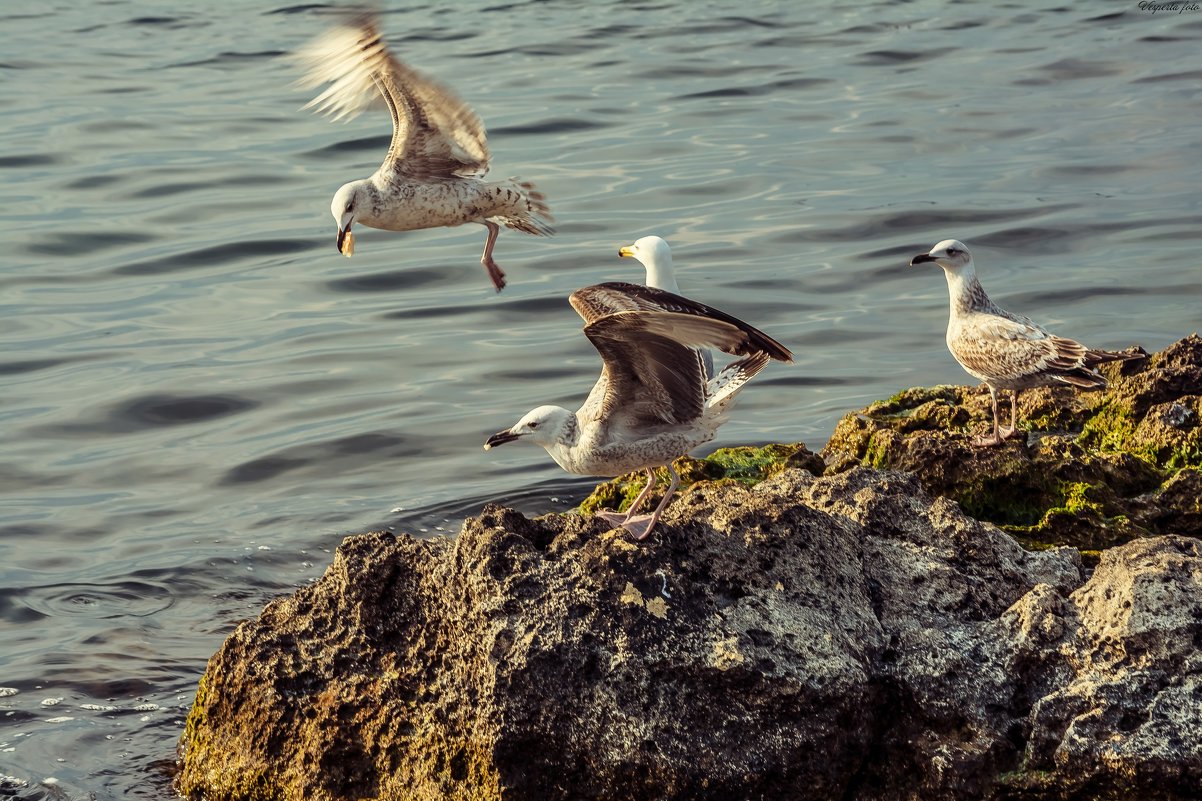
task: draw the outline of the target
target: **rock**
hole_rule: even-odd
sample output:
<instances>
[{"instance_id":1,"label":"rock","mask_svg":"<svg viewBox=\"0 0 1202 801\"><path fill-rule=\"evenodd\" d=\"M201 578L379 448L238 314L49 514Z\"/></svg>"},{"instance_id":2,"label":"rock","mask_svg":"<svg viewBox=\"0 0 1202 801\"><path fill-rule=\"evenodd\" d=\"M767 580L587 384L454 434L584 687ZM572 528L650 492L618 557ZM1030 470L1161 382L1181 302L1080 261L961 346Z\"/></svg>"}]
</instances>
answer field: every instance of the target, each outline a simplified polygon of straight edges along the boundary
<instances>
[{"instance_id":1,"label":"rock","mask_svg":"<svg viewBox=\"0 0 1202 801\"><path fill-rule=\"evenodd\" d=\"M1111 388L1101 393L1082 393L1066 387L1026 390L1019 398L1020 425L1030 426L1028 437L993 448L974 448L969 440L992 426L989 398L986 387L939 387L908 390L842 419L821 455L830 474L858 465L912 471L928 492L954 499L972 516L998 524L1031 548L1065 543L1079 547L1094 561L1102 548L1152 534L1199 534L1196 497L1170 489L1180 472L1196 473L1202 462L1202 340L1195 333L1140 362L1105 365Z\"/></svg>"},{"instance_id":2,"label":"rock","mask_svg":"<svg viewBox=\"0 0 1202 801\"><path fill-rule=\"evenodd\" d=\"M240 625L209 664L181 740L180 792L212 799L691 799L979 799L1194 798L1202 776L1202 554L1193 538L1157 537L1110 549L1088 582L1074 548L1026 552L998 528L966 516L950 500L929 496L915 476L858 467L824 478L789 467L754 487L730 480L697 482L669 507L660 530L638 546L588 515L550 515L534 520L492 505L452 542L376 533L346 538L325 576Z\"/></svg>"},{"instance_id":3,"label":"rock","mask_svg":"<svg viewBox=\"0 0 1202 801\"><path fill-rule=\"evenodd\" d=\"M801 468L815 475L822 475L826 467L821 457L807 449L804 443L775 444L721 448L700 459L683 456L672 463L681 480L681 487L686 487L697 481L729 479L748 484L755 484L788 468ZM581 512L590 513L602 508L625 512L647 484L644 472L637 472L618 477L598 485L579 507ZM656 472L657 482L645 502L645 508L650 509L661 500L669 479L666 468L658 468Z\"/></svg>"}]
</instances>

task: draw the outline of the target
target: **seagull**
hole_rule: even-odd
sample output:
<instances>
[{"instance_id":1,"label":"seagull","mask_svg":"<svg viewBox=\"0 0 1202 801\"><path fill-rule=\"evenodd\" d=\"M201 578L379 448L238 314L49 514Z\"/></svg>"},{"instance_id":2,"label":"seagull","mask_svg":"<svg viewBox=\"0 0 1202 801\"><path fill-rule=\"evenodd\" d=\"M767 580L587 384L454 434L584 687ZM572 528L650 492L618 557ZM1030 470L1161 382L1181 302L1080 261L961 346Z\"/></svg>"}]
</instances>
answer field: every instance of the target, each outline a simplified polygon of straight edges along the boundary
<instances>
[{"instance_id":1,"label":"seagull","mask_svg":"<svg viewBox=\"0 0 1202 801\"><path fill-rule=\"evenodd\" d=\"M492 256L501 225L533 235L548 236L554 233L553 220L543 194L530 183L514 178L499 183L480 180L488 170L490 158L484 125L472 109L448 89L392 57L380 35L374 14L365 13L352 17L299 50L294 58L307 70L300 86L330 85L305 106L339 119L351 119L373 102L382 99L392 115L393 135L385 160L372 176L344 184L334 195L330 210L338 226L336 246L348 258L354 253L353 223L394 232L475 223L485 226L488 235L481 261L498 293L506 285L505 275Z\"/></svg>"},{"instance_id":2,"label":"seagull","mask_svg":"<svg viewBox=\"0 0 1202 801\"><path fill-rule=\"evenodd\" d=\"M612 477L639 470L647 472L649 482L625 514L603 511L596 514L611 525L623 527L639 541L648 537L680 483L671 461L711 439L728 417L735 397L746 383L772 361L792 362L792 354L780 343L746 323L716 309L663 290L631 283L609 282L579 289L570 296L570 303L585 322L583 330L602 358L604 370L578 411L546 405L531 410L512 427L488 437L484 450L523 438L542 446L561 468L572 474ZM712 379L706 380L694 349L709 346L741 358L728 365ZM653 468L662 465L668 468L670 480L665 496L651 515L637 515L655 483Z\"/></svg>"},{"instance_id":3,"label":"seagull","mask_svg":"<svg viewBox=\"0 0 1202 801\"><path fill-rule=\"evenodd\" d=\"M646 285L679 295L680 291L673 271L671 250L666 240L658 236L646 236L636 240L633 244L620 247L618 253L621 258L633 257L646 268ZM707 348L697 351L704 362L705 377L710 378L714 375L713 356Z\"/></svg>"},{"instance_id":4,"label":"seagull","mask_svg":"<svg viewBox=\"0 0 1202 801\"><path fill-rule=\"evenodd\" d=\"M1085 390L1098 390L1107 387L1107 379L1095 368L1102 363L1143 358L1143 354L1114 352L1091 349L1076 341L1054 335L1031 319L1002 310L987 296L976 275L972 256L964 244L953 239L938 242L928 253L913 256L910 266L932 262L943 268L949 289L951 311L945 340L953 356L967 372L987 385L991 396L993 416L993 435L973 440L975 446L993 446L1022 433L1017 431L1016 404L1020 390L1037 386L1065 384ZM1010 427L999 428L998 390L1012 389Z\"/></svg>"}]
</instances>

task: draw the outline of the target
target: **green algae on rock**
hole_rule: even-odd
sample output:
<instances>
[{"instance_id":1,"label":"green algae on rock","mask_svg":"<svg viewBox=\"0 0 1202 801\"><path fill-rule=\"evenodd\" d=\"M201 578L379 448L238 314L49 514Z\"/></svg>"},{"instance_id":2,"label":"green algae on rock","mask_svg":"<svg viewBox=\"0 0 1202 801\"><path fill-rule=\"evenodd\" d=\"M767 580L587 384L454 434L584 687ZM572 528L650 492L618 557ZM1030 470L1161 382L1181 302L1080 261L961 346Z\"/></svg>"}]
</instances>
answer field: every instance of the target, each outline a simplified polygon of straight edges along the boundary
<instances>
[{"instance_id":1,"label":"green algae on rock","mask_svg":"<svg viewBox=\"0 0 1202 801\"><path fill-rule=\"evenodd\" d=\"M805 443L774 444L720 448L700 459L684 456L672 463L680 477L682 489L698 481L728 479L747 484L757 483L786 469L795 467L804 469L816 476L823 473L825 466L820 457L806 448ZM637 472L618 477L597 486L578 508L579 513L590 515L602 508L625 512L647 483L645 473ZM646 503L650 508L661 499L668 480L667 470L659 467L656 471L657 484Z\"/></svg>"},{"instance_id":2,"label":"green algae on rock","mask_svg":"<svg viewBox=\"0 0 1202 801\"><path fill-rule=\"evenodd\" d=\"M1071 543L1090 553L1146 534L1200 534L1196 497L1178 489L1192 484L1202 459L1202 340L1195 333L1142 361L1102 366L1111 383L1106 392L1082 393L1066 387L1026 390L1019 399L1020 423L1030 427L1026 437L994 448L973 448L971 434L990 425L990 400L986 388L944 386L910 389L843 418L821 454L832 474L856 465L913 471L928 491L957 501L969 515L1000 525L1029 547Z\"/></svg>"}]
</instances>

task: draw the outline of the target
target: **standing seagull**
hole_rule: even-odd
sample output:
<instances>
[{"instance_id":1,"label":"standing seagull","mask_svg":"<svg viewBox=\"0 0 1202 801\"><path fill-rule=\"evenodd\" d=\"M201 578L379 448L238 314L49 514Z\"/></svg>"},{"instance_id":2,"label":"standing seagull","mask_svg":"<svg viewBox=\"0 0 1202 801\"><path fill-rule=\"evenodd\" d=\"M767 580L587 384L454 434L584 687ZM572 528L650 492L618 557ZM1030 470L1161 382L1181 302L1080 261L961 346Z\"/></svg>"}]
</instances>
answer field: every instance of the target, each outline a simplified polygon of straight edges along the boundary
<instances>
[{"instance_id":1,"label":"standing seagull","mask_svg":"<svg viewBox=\"0 0 1202 801\"><path fill-rule=\"evenodd\" d=\"M564 470L579 475L614 476L645 469L649 482L625 514L603 511L596 514L608 523L621 526L641 541L652 531L680 482L671 461L710 440L728 416L734 399L745 383L762 370L771 359L791 363L791 353L779 343L753 327L718 310L665 291L634 284L614 282L585 287L570 295L570 303L585 321L584 332L603 359L603 372L579 411L554 406L540 406L527 413L513 426L486 439L485 450L523 437L543 447ZM694 348L710 346L740 357L707 382ZM671 479L666 495L651 515L635 515L655 484L654 467L667 466Z\"/></svg>"},{"instance_id":2,"label":"standing seagull","mask_svg":"<svg viewBox=\"0 0 1202 801\"><path fill-rule=\"evenodd\" d=\"M391 113L394 133L385 160L373 176L344 184L335 194L330 207L338 226L337 248L349 258L354 252L353 222L384 230L401 231L475 223L486 226L488 234L481 261L498 292L505 286L505 277L492 255L500 224L532 235L551 236L553 221L543 195L532 184L514 179L492 183L480 180L490 166L484 125L473 111L450 90L400 62L390 54L381 37L373 14L355 16L298 51L297 58L308 70L301 86L332 84L307 105L338 119L353 117L381 97Z\"/></svg>"},{"instance_id":3,"label":"standing seagull","mask_svg":"<svg viewBox=\"0 0 1202 801\"><path fill-rule=\"evenodd\" d=\"M962 242L950 239L939 242L927 253L914 256L909 264L935 263L944 269L950 296L950 314L946 337L949 350L966 372L987 384L991 396L993 416L993 436L974 439L973 445L993 446L1017 434L1016 404L1019 391L1036 386L1066 384L1085 390L1105 389L1108 380L1095 369L1101 363L1143 358L1142 354L1092 350L1076 341L1054 335L1030 319L1005 311L992 302L977 279L971 254ZM1011 425L1004 429L999 428L998 391L1002 389L1012 389Z\"/></svg>"},{"instance_id":4,"label":"standing seagull","mask_svg":"<svg viewBox=\"0 0 1202 801\"><path fill-rule=\"evenodd\" d=\"M633 257L645 267L646 271L645 285L679 295L680 291L673 271L671 250L666 240L658 236L644 236L630 245L620 247L618 252L620 257ZM711 378L714 374L713 356L708 349L701 349L697 352L703 361L706 379Z\"/></svg>"}]
</instances>

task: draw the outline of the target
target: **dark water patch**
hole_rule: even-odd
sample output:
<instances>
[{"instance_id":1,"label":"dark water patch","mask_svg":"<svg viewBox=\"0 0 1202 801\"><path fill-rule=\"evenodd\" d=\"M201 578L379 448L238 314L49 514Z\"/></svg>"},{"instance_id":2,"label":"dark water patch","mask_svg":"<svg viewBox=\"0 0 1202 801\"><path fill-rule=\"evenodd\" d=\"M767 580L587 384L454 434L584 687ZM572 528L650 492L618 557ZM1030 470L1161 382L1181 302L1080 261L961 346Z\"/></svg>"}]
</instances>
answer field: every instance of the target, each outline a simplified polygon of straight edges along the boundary
<instances>
[{"instance_id":1,"label":"dark water patch","mask_svg":"<svg viewBox=\"0 0 1202 801\"><path fill-rule=\"evenodd\" d=\"M1182 80L1197 84L1202 78L1202 70L1192 70L1194 71L1177 72L1143 77L1135 80L1131 83L1140 84L1157 83L1167 81L1178 81Z\"/></svg>"},{"instance_id":2,"label":"dark water patch","mask_svg":"<svg viewBox=\"0 0 1202 801\"><path fill-rule=\"evenodd\" d=\"M182 396L157 394L144 396L122 404L114 410L113 416L131 423L134 430L205 422L254 409L260 406L259 402L237 396L219 395Z\"/></svg>"},{"instance_id":3,"label":"dark water patch","mask_svg":"<svg viewBox=\"0 0 1202 801\"><path fill-rule=\"evenodd\" d=\"M826 376L810 374L802 375L795 373L784 373L758 378L756 382L758 386L763 387L773 386L780 387L821 387L856 386L871 382L870 376ZM805 353L794 355L804 358Z\"/></svg>"},{"instance_id":4,"label":"dark water patch","mask_svg":"<svg viewBox=\"0 0 1202 801\"><path fill-rule=\"evenodd\" d=\"M260 403L242 397L225 395L184 396L161 394L149 394L136 397L110 407L104 414L91 420L81 420L41 427L40 431L46 435L90 436L98 434L130 434L167 427L206 422L257 408Z\"/></svg>"},{"instance_id":5,"label":"dark water patch","mask_svg":"<svg viewBox=\"0 0 1202 801\"><path fill-rule=\"evenodd\" d=\"M272 59L286 55L288 51L280 50L266 50L249 52L227 51L223 52L212 58L186 62L180 62L167 65L167 68L182 68L202 66L227 66L240 69L244 63L265 59Z\"/></svg>"},{"instance_id":6,"label":"dark water patch","mask_svg":"<svg viewBox=\"0 0 1202 801\"><path fill-rule=\"evenodd\" d=\"M154 240L152 236L134 233L96 232L58 232L44 235L37 241L24 247L25 251L33 255L50 256L76 256L128 245L145 243Z\"/></svg>"},{"instance_id":7,"label":"dark water patch","mask_svg":"<svg viewBox=\"0 0 1202 801\"><path fill-rule=\"evenodd\" d=\"M612 127L613 123L594 120L586 120L575 118L553 118L524 125L513 125L494 128L491 132L493 136L556 133L565 133L600 129Z\"/></svg>"},{"instance_id":8,"label":"dark water patch","mask_svg":"<svg viewBox=\"0 0 1202 801\"><path fill-rule=\"evenodd\" d=\"M952 22L940 28L942 30L962 30L982 27L988 24L986 20L977 20L961 20Z\"/></svg>"},{"instance_id":9,"label":"dark water patch","mask_svg":"<svg viewBox=\"0 0 1202 801\"><path fill-rule=\"evenodd\" d=\"M23 590L3 585L0 589L0 621L6 621L13 624L29 624L41 621L48 617L47 613L31 608L22 601Z\"/></svg>"},{"instance_id":10,"label":"dark water patch","mask_svg":"<svg viewBox=\"0 0 1202 801\"><path fill-rule=\"evenodd\" d=\"M0 361L0 375L15 375L34 372L55 367L68 362L64 359L28 359L30 360Z\"/></svg>"},{"instance_id":11,"label":"dark water patch","mask_svg":"<svg viewBox=\"0 0 1202 801\"><path fill-rule=\"evenodd\" d=\"M1101 297L1116 297L1137 296L1153 294L1158 295L1162 294L1162 288L1133 284L1129 286L1080 286L1069 289L1011 294L1006 295L1007 303L1013 302L1017 307L1032 307L1039 304L1046 306L1071 305L1073 303Z\"/></svg>"},{"instance_id":12,"label":"dark water patch","mask_svg":"<svg viewBox=\"0 0 1202 801\"><path fill-rule=\"evenodd\" d=\"M330 9L338 8L335 5L322 3L312 3L310 4L302 4L287 6L264 12L265 15L285 14L287 15L304 13L317 10Z\"/></svg>"},{"instance_id":13,"label":"dark water patch","mask_svg":"<svg viewBox=\"0 0 1202 801\"><path fill-rule=\"evenodd\" d=\"M64 188L71 190L86 190L106 188L127 180L128 176L118 175L93 175L91 176L85 176L74 180L64 185Z\"/></svg>"},{"instance_id":14,"label":"dark water patch","mask_svg":"<svg viewBox=\"0 0 1202 801\"><path fill-rule=\"evenodd\" d=\"M111 119L88 124L80 128L83 132L100 134L111 133L131 133L149 130L151 126L140 121L127 119ZM143 91L140 89L132 89L129 91ZM111 90L116 92L121 90Z\"/></svg>"},{"instance_id":15,"label":"dark water patch","mask_svg":"<svg viewBox=\"0 0 1202 801\"><path fill-rule=\"evenodd\" d=\"M170 26L177 25L184 21L175 17L142 16L128 20L126 24L137 25L159 25Z\"/></svg>"},{"instance_id":16,"label":"dark water patch","mask_svg":"<svg viewBox=\"0 0 1202 801\"><path fill-rule=\"evenodd\" d=\"M827 78L788 78L781 81L751 85L747 87L727 87L716 89L710 89L677 96L673 100L687 100L706 99L706 97L753 97L778 93L778 91L794 91L800 89L805 89L832 82Z\"/></svg>"},{"instance_id":17,"label":"dark water patch","mask_svg":"<svg viewBox=\"0 0 1202 801\"><path fill-rule=\"evenodd\" d=\"M166 197L211 187L210 184L198 182L183 182L171 184L163 184L142 189L128 194L127 197L132 199Z\"/></svg>"},{"instance_id":18,"label":"dark water patch","mask_svg":"<svg viewBox=\"0 0 1202 801\"><path fill-rule=\"evenodd\" d=\"M344 140L319 148L298 154L303 158L310 158L324 161L340 159L346 154L363 153L370 152L382 154L387 151L391 143L391 135L382 136L378 135L358 139Z\"/></svg>"},{"instance_id":19,"label":"dark water patch","mask_svg":"<svg viewBox=\"0 0 1202 801\"><path fill-rule=\"evenodd\" d=\"M790 243L805 243L835 239L854 241L862 238L865 231L870 231L879 236L885 234L903 234L912 235L924 231L934 231L935 241L956 235L954 231L948 232L951 226L993 223L1045 216L1074 206L1067 204L1040 207L1005 209L934 208L867 216L854 224L842 227L813 229L799 229L773 234L771 241Z\"/></svg>"},{"instance_id":20,"label":"dark water patch","mask_svg":"<svg viewBox=\"0 0 1202 801\"><path fill-rule=\"evenodd\" d=\"M438 451L438 443L429 437L403 437L377 432L370 432L323 442L309 443L287 448L277 453L247 461L229 470L218 482L218 486L258 483L271 480L295 471L303 470L311 474L323 474L341 469L352 470L375 466L392 459L405 459Z\"/></svg>"},{"instance_id":21,"label":"dark water patch","mask_svg":"<svg viewBox=\"0 0 1202 801\"><path fill-rule=\"evenodd\" d=\"M326 282L325 287L330 291L355 294L398 291L410 289L435 286L449 282L448 270L440 268L412 268L378 273L364 274ZM481 280L485 280L481 269Z\"/></svg>"},{"instance_id":22,"label":"dark water patch","mask_svg":"<svg viewBox=\"0 0 1202 801\"><path fill-rule=\"evenodd\" d=\"M419 32L414 32L398 37L389 37L391 41L402 42L450 42L470 40L479 37L477 32L460 29L454 30L427 29Z\"/></svg>"},{"instance_id":23,"label":"dark water patch","mask_svg":"<svg viewBox=\"0 0 1202 801\"><path fill-rule=\"evenodd\" d=\"M1125 18L1127 15L1126 11L1118 11L1116 12L1108 13L1092 17L1088 17L1083 20L1085 22L1111 22L1120 20ZM1066 9L1067 11L1071 9Z\"/></svg>"},{"instance_id":24,"label":"dark water patch","mask_svg":"<svg viewBox=\"0 0 1202 801\"><path fill-rule=\"evenodd\" d=\"M56 155L31 153L32 154L24 154L8 156L0 156L0 168L32 167L37 166L45 166L62 163L62 159Z\"/></svg>"},{"instance_id":25,"label":"dark water patch","mask_svg":"<svg viewBox=\"0 0 1202 801\"><path fill-rule=\"evenodd\" d=\"M678 64L671 64L646 70L631 76L636 79L645 79L658 80L684 78L728 78L732 76L748 72L760 72L762 68L754 66L739 66L729 65L697 67Z\"/></svg>"},{"instance_id":26,"label":"dark water patch","mask_svg":"<svg viewBox=\"0 0 1202 801\"><path fill-rule=\"evenodd\" d=\"M1017 254L1023 252L1037 254L1041 257L1051 254L1069 252L1075 242L1088 232L1080 230L1070 230L1045 226L1031 226L1005 229L976 235L973 240L975 244L991 247Z\"/></svg>"},{"instance_id":27,"label":"dark water patch","mask_svg":"<svg viewBox=\"0 0 1202 801\"><path fill-rule=\"evenodd\" d=\"M484 371L480 377L487 383L494 383L498 385L504 385L510 383L521 383L529 380L531 371L529 369L513 370L498 370ZM571 379L580 377L580 368L564 367L552 367L544 364L537 369L540 380L551 380L563 378ZM601 365L598 361L598 370Z\"/></svg>"},{"instance_id":28,"label":"dark water patch","mask_svg":"<svg viewBox=\"0 0 1202 801\"><path fill-rule=\"evenodd\" d=\"M243 261L250 258L287 255L315 249L317 245L313 240L250 240L197 249L186 253L119 266L111 271L114 275L132 275L143 276L169 274L197 268Z\"/></svg>"},{"instance_id":29,"label":"dark water patch","mask_svg":"<svg viewBox=\"0 0 1202 801\"><path fill-rule=\"evenodd\" d=\"M1071 58L1067 58L1051 63L1037 69L1052 81L1064 81L1078 79L1086 79L1112 76L1121 73L1122 69L1110 62Z\"/></svg>"},{"instance_id":30,"label":"dark water patch","mask_svg":"<svg viewBox=\"0 0 1202 801\"><path fill-rule=\"evenodd\" d=\"M904 51L892 50L881 50L871 51L861 54L853 63L865 66L893 66L926 60L939 56L947 56L960 48L933 48L929 49Z\"/></svg>"}]
</instances>

